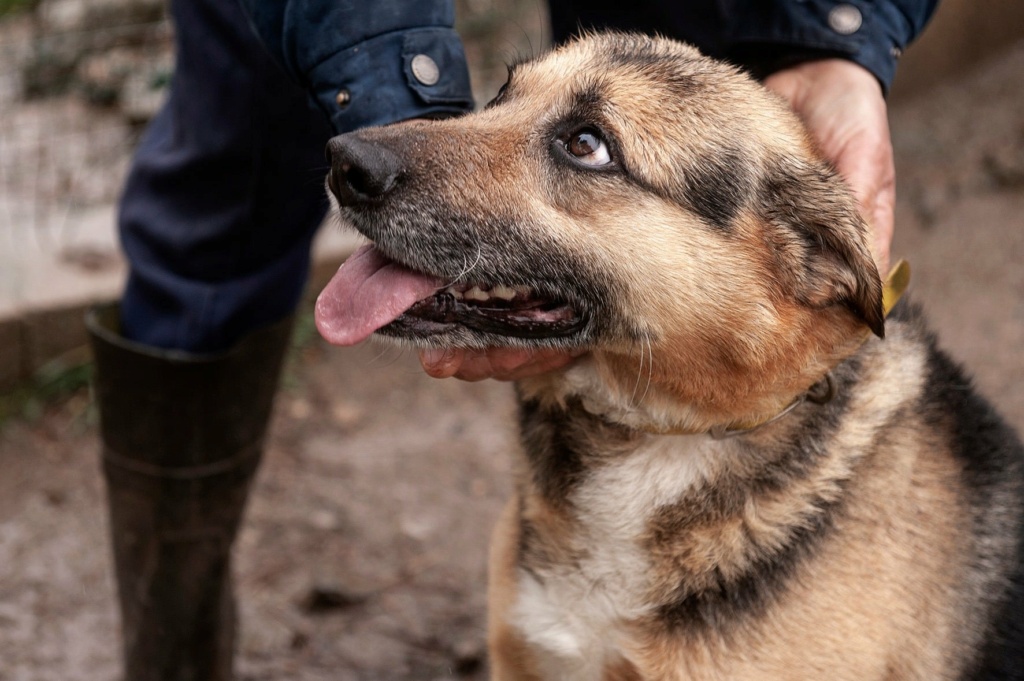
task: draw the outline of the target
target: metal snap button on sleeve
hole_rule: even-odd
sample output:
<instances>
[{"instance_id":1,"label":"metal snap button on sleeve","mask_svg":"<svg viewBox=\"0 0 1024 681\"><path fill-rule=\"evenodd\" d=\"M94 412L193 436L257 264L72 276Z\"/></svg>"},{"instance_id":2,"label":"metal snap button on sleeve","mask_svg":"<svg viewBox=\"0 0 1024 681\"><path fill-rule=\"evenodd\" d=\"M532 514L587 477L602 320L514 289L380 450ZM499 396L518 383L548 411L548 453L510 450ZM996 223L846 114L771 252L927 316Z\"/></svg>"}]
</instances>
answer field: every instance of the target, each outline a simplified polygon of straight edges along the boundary
<instances>
[{"instance_id":1,"label":"metal snap button on sleeve","mask_svg":"<svg viewBox=\"0 0 1024 681\"><path fill-rule=\"evenodd\" d=\"M854 33L861 27L863 18L859 9L853 5L849 4L840 4L831 9L828 15L828 23L831 29L842 35L849 35Z\"/></svg>"},{"instance_id":2,"label":"metal snap button on sleeve","mask_svg":"<svg viewBox=\"0 0 1024 681\"><path fill-rule=\"evenodd\" d=\"M411 60L411 67L414 77L422 84L428 86L436 85L440 78L440 73L438 65L430 56L423 54L418 54Z\"/></svg>"}]
</instances>

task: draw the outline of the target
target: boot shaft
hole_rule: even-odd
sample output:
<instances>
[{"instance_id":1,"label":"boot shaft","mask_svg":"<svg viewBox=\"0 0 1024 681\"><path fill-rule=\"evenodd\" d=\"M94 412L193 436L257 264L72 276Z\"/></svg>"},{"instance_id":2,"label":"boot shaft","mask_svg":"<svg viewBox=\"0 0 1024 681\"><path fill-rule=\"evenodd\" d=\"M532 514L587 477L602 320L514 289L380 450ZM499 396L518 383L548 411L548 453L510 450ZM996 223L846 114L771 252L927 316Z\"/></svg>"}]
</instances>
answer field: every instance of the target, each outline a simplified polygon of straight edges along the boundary
<instances>
[{"instance_id":1,"label":"boot shaft","mask_svg":"<svg viewBox=\"0 0 1024 681\"><path fill-rule=\"evenodd\" d=\"M123 630L125 678L134 681L230 681L235 640L235 610L230 573L230 556L253 477L257 471L270 412L291 329L290 319L254 333L229 352L215 356L200 356L139 345L120 337L116 306L91 311L87 319L97 366L95 392L99 406L112 539Z\"/></svg>"}]
</instances>

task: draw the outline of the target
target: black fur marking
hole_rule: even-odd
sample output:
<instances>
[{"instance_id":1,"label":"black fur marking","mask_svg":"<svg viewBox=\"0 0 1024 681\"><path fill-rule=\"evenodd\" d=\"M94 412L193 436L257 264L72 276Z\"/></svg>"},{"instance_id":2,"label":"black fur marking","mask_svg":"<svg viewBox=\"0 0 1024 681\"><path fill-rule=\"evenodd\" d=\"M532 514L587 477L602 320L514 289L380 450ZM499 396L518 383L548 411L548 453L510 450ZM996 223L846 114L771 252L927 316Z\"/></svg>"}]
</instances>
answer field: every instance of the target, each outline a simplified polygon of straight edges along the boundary
<instances>
[{"instance_id":1,"label":"black fur marking","mask_svg":"<svg viewBox=\"0 0 1024 681\"><path fill-rule=\"evenodd\" d=\"M744 160L742 152L737 149L725 148L718 152L706 154L684 172L682 194L676 199L711 224L722 229L728 228L747 202L753 184L750 172Z\"/></svg>"},{"instance_id":2,"label":"black fur marking","mask_svg":"<svg viewBox=\"0 0 1024 681\"><path fill-rule=\"evenodd\" d=\"M985 400L974 391L970 380L959 366L936 346L935 338L929 334L928 383L934 388L923 397L919 410L931 426L949 433L954 443L953 452L961 464L973 514L973 535L979 538L974 549L978 571L987 571L1008 563L1012 566L1007 588L1002 593L994 594L989 631L979 656L961 678L965 681L1024 681L1024 449L1017 435ZM894 311L893 316L917 322L921 312L915 307L901 304ZM1014 505L1007 509L1007 501Z\"/></svg>"},{"instance_id":3,"label":"black fur marking","mask_svg":"<svg viewBox=\"0 0 1024 681\"><path fill-rule=\"evenodd\" d=\"M807 252L799 278L811 285L797 285L795 293L803 302L816 305L844 304L879 337L884 337L884 321L881 282L866 243L868 228L857 212L852 197L848 195L836 172L824 163L807 164L797 159L779 158L766 173L760 189L765 221L800 238L806 246ZM824 291L830 293L823 300L819 297Z\"/></svg>"},{"instance_id":4,"label":"black fur marking","mask_svg":"<svg viewBox=\"0 0 1024 681\"><path fill-rule=\"evenodd\" d=\"M606 126L603 108L604 104L604 98L601 91L601 86L595 82L591 82L576 93L568 110L559 120L553 129L553 136L563 140L575 132L583 128L596 128L602 131L603 138L607 140L609 136L603 131Z\"/></svg>"},{"instance_id":5,"label":"black fur marking","mask_svg":"<svg viewBox=\"0 0 1024 681\"><path fill-rule=\"evenodd\" d=\"M555 513L564 514L570 522L574 509L571 497L589 471L602 464L602 458L614 459L633 450L642 434L612 425L585 410L579 399L570 399L565 409L555 408L543 409L537 401L525 401L520 398L521 435L531 478L529 485ZM554 562L533 524L524 519L522 504L520 510L519 564L541 581L545 570ZM600 442L600 458L596 453L593 442ZM526 489L520 491L520 500L531 491ZM559 547L563 561L565 547Z\"/></svg>"},{"instance_id":6,"label":"black fur marking","mask_svg":"<svg viewBox=\"0 0 1024 681\"><path fill-rule=\"evenodd\" d=\"M653 183L631 171L628 158L620 158L622 172L629 181L643 190L686 208L717 229L728 230L736 218L746 206L751 195L754 179L743 159L742 152L737 149L726 148L714 154L709 153L695 162L678 170L679 181L666 185Z\"/></svg>"},{"instance_id":7,"label":"black fur marking","mask_svg":"<svg viewBox=\"0 0 1024 681\"><path fill-rule=\"evenodd\" d=\"M1009 580L1009 585L991 623L992 628L979 656L972 669L961 677L963 681L1024 681L1024 533L1018 531L1018 546L1016 560L1016 568Z\"/></svg>"},{"instance_id":8,"label":"black fur marking","mask_svg":"<svg viewBox=\"0 0 1024 681\"><path fill-rule=\"evenodd\" d=\"M684 575L672 600L661 605L656 616L664 626L675 633L697 635L713 631L724 634L748 618L762 616L789 587L801 567L828 538L843 507L843 495L842 491L835 499L821 498L814 502L800 525L792 527L787 543L779 548L750 546L754 556L751 566L739 577L728 578L719 571L709 575ZM824 406L809 404L801 408L808 413L792 430L801 437L780 454L764 453L771 463L758 467L758 473L745 480L730 480L724 484L733 491L727 495L713 489L664 510L676 515L665 524L665 530L683 533L704 523L715 523L741 514L748 498L774 494L814 475L828 458L827 443L833 437L849 406L849 394L860 373L860 362L855 356L835 370L839 392L832 402Z\"/></svg>"},{"instance_id":9,"label":"black fur marking","mask_svg":"<svg viewBox=\"0 0 1024 681\"><path fill-rule=\"evenodd\" d=\"M577 92L573 100L572 115L585 119L589 117L600 115L605 99L603 95L601 86L596 82L591 82Z\"/></svg>"},{"instance_id":10,"label":"black fur marking","mask_svg":"<svg viewBox=\"0 0 1024 681\"><path fill-rule=\"evenodd\" d=\"M520 421L523 444L529 466L532 483L544 501L556 512L568 512L571 508L569 496L583 478L586 471L581 451L565 442L564 435L570 415L564 412L542 409L538 402L520 399ZM535 525L524 517L524 497L527 491L521 490L519 496L519 537L517 549L517 565L526 570L539 582L543 583L544 572L553 562Z\"/></svg>"},{"instance_id":11,"label":"black fur marking","mask_svg":"<svg viewBox=\"0 0 1024 681\"><path fill-rule=\"evenodd\" d=\"M802 563L815 554L816 549L833 528L833 517L839 504L834 502L820 505L818 514L812 516L791 534L788 545L777 553L759 556L739 579L729 579L717 571L713 576L713 585L697 591L686 591L675 600L661 606L657 611L657 618L668 628L676 632L697 635L709 632L726 633L744 618L762 616L787 588Z\"/></svg>"},{"instance_id":12,"label":"black fur marking","mask_svg":"<svg viewBox=\"0 0 1024 681\"><path fill-rule=\"evenodd\" d=\"M544 409L535 401L521 401L520 412L521 435L534 487L548 504L555 509L567 510L571 508L571 496L587 473L605 461L628 455L635 447L638 439L645 437L642 433L610 424L598 416L587 411L579 398L571 398L564 408L555 407Z\"/></svg>"},{"instance_id":13,"label":"black fur marking","mask_svg":"<svg viewBox=\"0 0 1024 681\"><path fill-rule=\"evenodd\" d=\"M585 475L584 454L576 444L567 437L570 430L569 424L572 419L571 413L554 410L543 410L536 401L525 401L520 405L520 421L524 446L535 486L546 502L556 509L565 509L569 503L568 497Z\"/></svg>"}]
</instances>

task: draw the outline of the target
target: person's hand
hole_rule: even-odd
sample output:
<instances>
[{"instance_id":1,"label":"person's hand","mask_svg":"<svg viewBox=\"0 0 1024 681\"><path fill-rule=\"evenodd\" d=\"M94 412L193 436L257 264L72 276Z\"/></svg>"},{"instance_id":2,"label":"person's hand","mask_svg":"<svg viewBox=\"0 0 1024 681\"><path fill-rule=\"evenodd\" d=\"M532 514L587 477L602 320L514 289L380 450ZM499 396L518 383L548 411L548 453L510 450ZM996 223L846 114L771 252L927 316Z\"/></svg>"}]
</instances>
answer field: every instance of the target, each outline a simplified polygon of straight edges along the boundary
<instances>
[{"instance_id":1,"label":"person's hand","mask_svg":"<svg viewBox=\"0 0 1024 681\"><path fill-rule=\"evenodd\" d=\"M492 348L485 350L467 350L454 348L420 350L419 357L422 367L427 374L436 378L445 378L454 377L468 381L477 381L488 378L500 380L516 380L543 373L567 365L580 354L561 350L546 349L542 350L528 350L501 348Z\"/></svg>"},{"instance_id":2,"label":"person's hand","mask_svg":"<svg viewBox=\"0 0 1024 681\"><path fill-rule=\"evenodd\" d=\"M821 150L850 185L859 201L862 214L873 231L876 263L883 277L887 272L894 227L895 173L886 104L881 87L874 75L855 63L837 58L802 63L779 71L765 79L764 84L784 98L802 119Z\"/></svg>"}]
</instances>

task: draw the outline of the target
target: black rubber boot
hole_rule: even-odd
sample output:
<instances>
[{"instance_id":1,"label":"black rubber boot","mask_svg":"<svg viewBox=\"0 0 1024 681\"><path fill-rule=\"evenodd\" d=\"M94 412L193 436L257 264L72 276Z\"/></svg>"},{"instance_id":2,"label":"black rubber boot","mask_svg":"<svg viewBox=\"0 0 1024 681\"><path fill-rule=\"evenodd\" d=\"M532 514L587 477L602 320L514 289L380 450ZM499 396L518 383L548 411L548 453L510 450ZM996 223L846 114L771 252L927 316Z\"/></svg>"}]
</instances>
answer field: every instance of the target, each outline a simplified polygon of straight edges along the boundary
<instances>
[{"instance_id":1,"label":"black rubber boot","mask_svg":"<svg viewBox=\"0 0 1024 681\"><path fill-rule=\"evenodd\" d=\"M291 319L254 333L224 355L200 356L142 346L120 338L118 309L113 306L93 310L86 316L97 367L95 390L100 409L104 470L107 482L114 556L122 618L126 681L226 681L231 679L235 637L235 611L230 572L230 555L251 483L258 466L268 419L291 328Z\"/></svg>"}]
</instances>

